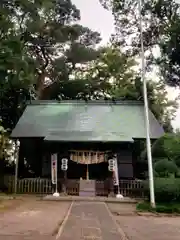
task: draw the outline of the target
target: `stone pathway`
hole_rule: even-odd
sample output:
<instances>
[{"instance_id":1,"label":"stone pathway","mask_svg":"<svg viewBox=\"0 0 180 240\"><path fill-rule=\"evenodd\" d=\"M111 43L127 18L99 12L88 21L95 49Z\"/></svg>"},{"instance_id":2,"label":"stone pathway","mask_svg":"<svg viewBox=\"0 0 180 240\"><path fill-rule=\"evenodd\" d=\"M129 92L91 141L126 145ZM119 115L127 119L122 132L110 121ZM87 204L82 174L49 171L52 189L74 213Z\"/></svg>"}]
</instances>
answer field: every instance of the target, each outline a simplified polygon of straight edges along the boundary
<instances>
[{"instance_id":1,"label":"stone pathway","mask_svg":"<svg viewBox=\"0 0 180 240\"><path fill-rule=\"evenodd\" d=\"M67 221L64 222L64 227L61 228L57 237L58 240L91 240L89 239L96 240L119 240L123 239L119 231L120 230L116 224L113 220L111 215L105 203L82 202L74 202L67 217Z\"/></svg>"}]
</instances>

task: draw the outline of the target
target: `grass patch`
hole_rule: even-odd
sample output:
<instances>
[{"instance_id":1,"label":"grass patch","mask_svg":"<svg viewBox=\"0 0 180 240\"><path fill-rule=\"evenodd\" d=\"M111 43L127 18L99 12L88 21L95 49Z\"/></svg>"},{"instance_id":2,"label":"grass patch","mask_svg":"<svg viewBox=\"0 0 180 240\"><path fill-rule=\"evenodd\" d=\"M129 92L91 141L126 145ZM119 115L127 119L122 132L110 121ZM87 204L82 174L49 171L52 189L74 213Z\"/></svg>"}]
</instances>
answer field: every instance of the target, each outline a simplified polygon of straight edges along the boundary
<instances>
[{"instance_id":1,"label":"grass patch","mask_svg":"<svg viewBox=\"0 0 180 240\"><path fill-rule=\"evenodd\" d=\"M177 213L175 214L180 214L180 203L165 203L161 204L157 203L156 206L156 208L152 208L149 202L141 202L136 205L136 210L142 212L147 212L162 213L173 214Z\"/></svg>"}]
</instances>

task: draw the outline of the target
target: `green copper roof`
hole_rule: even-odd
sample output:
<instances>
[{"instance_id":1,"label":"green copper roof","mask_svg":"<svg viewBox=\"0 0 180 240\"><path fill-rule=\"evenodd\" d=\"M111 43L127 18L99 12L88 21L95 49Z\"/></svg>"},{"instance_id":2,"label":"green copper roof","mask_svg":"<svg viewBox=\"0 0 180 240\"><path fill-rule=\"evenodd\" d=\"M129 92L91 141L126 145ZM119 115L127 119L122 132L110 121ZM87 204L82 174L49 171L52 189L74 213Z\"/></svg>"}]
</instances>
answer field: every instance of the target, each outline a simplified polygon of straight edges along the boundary
<instances>
[{"instance_id":1,"label":"green copper roof","mask_svg":"<svg viewBox=\"0 0 180 240\"><path fill-rule=\"evenodd\" d=\"M23 137L42 137L49 141L107 141L111 142L118 141L132 141L133 138L146 138L144 115L144 106L138 102L124 101L116 102L94 101L85 103L84 101L73 101L53 102L41 101L39 102L32 102L32 104L27 106L22 116L12 133L12 137L18 138ZM156 139L163 135L163 130L151 112L149 112L150 118L150 134L151 138Z\"/></svg>"},{"instance_id":2,"label":"green copper roof","mask_svg":"<svg viewBox=\"0 0 180 240\"><path fill-rule=\"evenodd\" d=\"M60 133L56 133L56 134L51 133L50 135L46 136L44 140L47 141L68 141L77 142L75 141L81 142L88 141L105 142L103 141L110 142L118 141L125 142L133 142L133 140L131 137L127 137L121 134L115 133L116 132L102 133L90 131L85 131L81 132L75 131L70 132L68 131L61 131Z\"/></svg>"}]
</instances>

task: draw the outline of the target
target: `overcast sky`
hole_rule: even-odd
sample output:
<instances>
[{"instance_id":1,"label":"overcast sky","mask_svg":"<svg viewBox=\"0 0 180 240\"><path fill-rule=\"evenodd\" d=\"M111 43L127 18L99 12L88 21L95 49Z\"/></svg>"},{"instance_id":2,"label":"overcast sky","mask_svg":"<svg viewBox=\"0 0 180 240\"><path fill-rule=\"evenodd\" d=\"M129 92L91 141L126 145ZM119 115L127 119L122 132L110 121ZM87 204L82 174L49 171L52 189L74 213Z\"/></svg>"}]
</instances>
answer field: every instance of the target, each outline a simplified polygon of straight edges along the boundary
<instances>
[{"instance_id":1,"label":"overcast sky","mask_svg":"<svg viewBox=\"0 0 180 240\"><path fill-rule=\"evenodd\" d=\"M101 5L99 2L99 0L72 0L73 3L80 9L81 13L81 21L82 25L86 26L93 30L100 32L103 39L102 41L104 45L104 43L108 42L110 35L114 32L113 17L110 11L105 10Z\"/></svg>"},{"instance_id":2,"label":"overcast sky","mask_svg":"<svg viewBox=\"0 0 180 240\"><path fill-rule=\"evenodd\" d=\"M81 13L81 24L88 27L93 30L100 32L103 40L102 39L102 44L103 44L107 43L112 33L114 32L113 17L110 11L105 10L101 5L98 0L72 0L73 3L80 9ZM176 128L180 128L180 108L177 113L177 117L176 118L174 122L173 120L173 126ZM180 93L180 91L178 90L170 89L172 90L169 90L169 96L172 100L176 95L177 97L177 93ZM180 0L175 1L180 2Z\"/></svg>"}]
</instances>

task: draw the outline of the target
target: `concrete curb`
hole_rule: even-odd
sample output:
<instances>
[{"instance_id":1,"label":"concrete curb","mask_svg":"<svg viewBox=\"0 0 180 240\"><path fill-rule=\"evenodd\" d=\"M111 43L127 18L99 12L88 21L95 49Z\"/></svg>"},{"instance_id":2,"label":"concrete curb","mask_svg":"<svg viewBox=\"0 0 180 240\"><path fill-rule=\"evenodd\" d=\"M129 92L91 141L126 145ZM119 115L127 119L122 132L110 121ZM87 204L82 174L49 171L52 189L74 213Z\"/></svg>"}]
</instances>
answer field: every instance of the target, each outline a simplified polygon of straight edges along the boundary
<instances>
[{"instance_id":1,"label":"concrete curb","mask_svg":"<svg viewBox=\"0 0 180 240\"><path fill-rule=\"evenodd\" d=\"M76 201L80 202L78 201L93 202L97 202L114 203L123 203L121 204L126 203L126 204L128 203L132 204L133 203L135 204L139 202L139 201L135 199L125 198L122 199L110 198L92 197L94 198L89 197L85 197L71 196L72 197L68 196L66 197L62 196L58 197L53 197L52 195L48 195L44 197L40 200L47 201L72 201L76 202Z\"/></svg>"}]
</instances>

